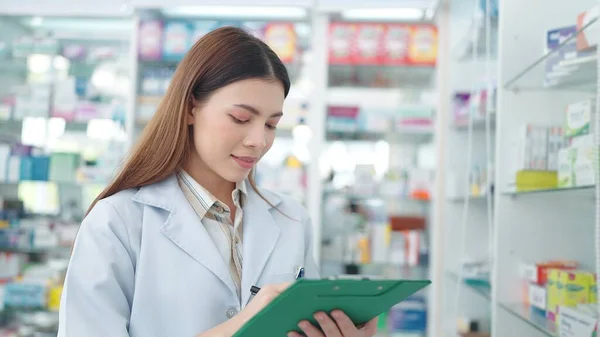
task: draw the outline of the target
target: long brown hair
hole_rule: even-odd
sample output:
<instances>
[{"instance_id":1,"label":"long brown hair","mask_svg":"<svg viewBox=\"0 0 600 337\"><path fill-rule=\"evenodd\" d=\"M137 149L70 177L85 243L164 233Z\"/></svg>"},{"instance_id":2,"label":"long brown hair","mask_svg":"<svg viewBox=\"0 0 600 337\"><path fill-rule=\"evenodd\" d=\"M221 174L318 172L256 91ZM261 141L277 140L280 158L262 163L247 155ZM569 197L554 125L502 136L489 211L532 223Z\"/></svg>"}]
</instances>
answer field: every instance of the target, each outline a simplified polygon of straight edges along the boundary
<instances>
[{"instance_id":1,"label":"long brown hair","mask_svg":"<svg viewBox=\"0 0 600 337\"><path fill-rule=\"evenodd\" d=\"M86 214L86 216L98 201L124 190L141 187L161 181L169 177L182 167L192 148L192 126L188 126L187 117L195 103L202 103L216 90L234 82L246 79L257 78L282 82L286 98L290 88L290 80L285 66L273 50L259 39L239 28L223 27L209 33L196 42L178 66L165 95L123 167L114 179L92 203ZM256 185L251 172L249 179L252 188L258 193Z\"/></svg>"}]
</instances>

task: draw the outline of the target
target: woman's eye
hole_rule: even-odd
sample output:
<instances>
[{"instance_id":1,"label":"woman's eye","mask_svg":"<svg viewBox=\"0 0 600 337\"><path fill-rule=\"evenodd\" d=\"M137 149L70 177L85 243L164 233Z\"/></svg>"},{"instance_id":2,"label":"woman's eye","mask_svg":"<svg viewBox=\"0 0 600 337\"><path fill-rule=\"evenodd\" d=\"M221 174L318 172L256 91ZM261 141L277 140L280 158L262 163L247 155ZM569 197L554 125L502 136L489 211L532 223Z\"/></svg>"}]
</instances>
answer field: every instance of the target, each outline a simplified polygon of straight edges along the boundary
<instances>
[{"instance_id":1,"label":"woman's eye","mask_svg":"<svg viewBox=\"0 0 600 337\"><path fill-rule=\"evenodd\" d=\"M236 123L239 124L243 124L247 122L249 121L247 120L242 120L237 118L233 116L231 116L232 120Z\"/></svg>"},{"instance_id":2,"label":"woman's eye","mask_svg":"<svg viewBox=\"0 0 600 337\"><path fill-rule=\"evenodd\" d=\"M266 127L271 130L275 130L277 127L278 126L267 124L266 123Z\"/></svg>"}]
</instances>

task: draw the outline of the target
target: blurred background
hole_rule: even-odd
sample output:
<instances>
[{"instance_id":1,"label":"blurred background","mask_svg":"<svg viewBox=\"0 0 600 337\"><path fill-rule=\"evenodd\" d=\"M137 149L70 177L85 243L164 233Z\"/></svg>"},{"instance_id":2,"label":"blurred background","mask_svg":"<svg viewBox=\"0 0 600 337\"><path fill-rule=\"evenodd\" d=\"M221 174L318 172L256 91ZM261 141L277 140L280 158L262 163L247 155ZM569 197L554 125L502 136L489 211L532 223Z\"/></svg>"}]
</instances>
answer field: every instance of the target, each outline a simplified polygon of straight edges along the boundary
<instances>
[{"instance_id":1,"label":"blurred background","mask_svg":"<svg viewBox=\"0 0 600 337\"><path fill-rule=\"evenodd\" d=\"M598 2L594 0L257 0L252 3L239 0L105 0L97 3L87 0L0 0L0 327L0 337L56 337L60 296L71 247L86 209L109 181L157 108L181 59L198 38L221 25L245 28L274 48L287 67L293 81L273 148L259 164L256 177L259 186L294 196L307 207L314 223L315 255L323 277L346 274L374 277L433 280L433 284L380 316L378 336L485 337L593 336L598 316L596 282L600 206L597 202L598 162L597 74Z\"/></svg>"}]
</instances>

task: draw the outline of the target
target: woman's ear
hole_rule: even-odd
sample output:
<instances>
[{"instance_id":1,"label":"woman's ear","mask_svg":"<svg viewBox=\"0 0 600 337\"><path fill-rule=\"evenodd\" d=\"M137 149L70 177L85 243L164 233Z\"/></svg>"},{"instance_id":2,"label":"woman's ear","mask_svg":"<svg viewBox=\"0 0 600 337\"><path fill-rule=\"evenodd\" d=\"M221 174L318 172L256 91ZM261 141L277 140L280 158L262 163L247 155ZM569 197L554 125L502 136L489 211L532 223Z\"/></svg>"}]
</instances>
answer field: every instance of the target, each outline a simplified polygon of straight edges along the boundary
<instances>
[{"instance_id":1,"label":"woman's ear","mask_svg":"<svg viewBox=\"0 0 600 337\"><path fill-rule=\"evenodd\" d=\"M194 125L195 115L197 111L197 107L193 106L192 109L190 109L186 117L187 117L187 124L189 125Z\"/></svg>"}]
</instances>

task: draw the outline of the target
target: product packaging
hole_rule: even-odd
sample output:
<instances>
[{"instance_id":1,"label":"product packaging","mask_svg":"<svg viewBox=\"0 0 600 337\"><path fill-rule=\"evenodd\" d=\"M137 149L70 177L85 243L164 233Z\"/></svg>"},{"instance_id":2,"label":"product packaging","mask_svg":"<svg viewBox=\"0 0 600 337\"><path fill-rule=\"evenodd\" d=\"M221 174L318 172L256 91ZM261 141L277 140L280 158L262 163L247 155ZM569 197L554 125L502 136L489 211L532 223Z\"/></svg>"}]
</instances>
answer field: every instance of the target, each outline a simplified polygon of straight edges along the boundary
<instances>
[{"instance_id":1,"label":"product packaging","mask_svg":"<svg viewBox=\"0 0 600 337\"><path fill-rule=\"evenodd\" d=\"M547 289L548 297L547 317L552 321L557 321L563 307L567 307L574 308L581 304L585 304L590 303L593 298L591 294L595 286L595 275L587 271L577 270L564 270L552 269L549 274Z\"/></svg>"},{"instance_id":2,"label":"product packaging","mask_svg":"<svg viewBox=\"0 0 600 337\"><path fill-rule=\"evenodd\" d=\"M599 41L598 36L600 32L598 25L594 21L598 19L600 10L599 6L594 6L587 11L580 13L577 17L577 31L580 31L576 39L577 51L587 51L593 49L597 47Z\"/></svg>"},{"instance_id":3,"label":"product packaging","mask_svg":"<svg viewBox=\"0 0 600 337\"><path fill-rule=\"evenodd\" d=\"M569 138L582 136L595 133L595 120L596 116L595 111L595 99L588 99L582 101L576 102L568 105L566 111L566 115L565 136Z\"/></svg>"},{"instance_id":4,"label":"product packaging","mask_svg":"<svg viewBox=\"0 0 600 337\"><path fill-rule=\"evenodd\" d=\"M558 337L596 337L598 328L598 316L597 311L586 310L585 306L580 306L576 308L567 308L569 307L560 308L561 312L560 318L557 320L558 330Z\"/></svg>"},{"instance_id":5,"label":"product packaging","mask_svg":"<svg viewBox=\"0 0 600 337\"><path fill-rule=\"evenodd\" d=\"M563 132L563 128L555 126L556 127L550 127L548 131L548 170L553 171L558 171L558 156L559 152L562 148L566 147L566 143L565 138Z\"/></svg>"},{"instance_id":6,"label":"product packaging","mask_svg":"<svg viewBox=\"0 0 600 337\"><path fill-rule=\"evenodd\" d=\"M525 124L521 128L517 133L515 143L517 154L516 170L546 170L548 166L547 164L548 146L548 127L543 125Z\"/></svg>"},{"instance_id":7,"label":"product packaging","mask_svg":"<svg viewBox=\"0 0 600 337\"><path fill-rule=\"evenodd\" d=\"M548 279L548 275L550 270L555 269L562 269L569 270L576 269L579 265L577 261L561 260L550 260L552 261L547 261L535 263L528 263L521 266L521 277L529 282L535 283L539 285L545 285Z\"/></svg>"},{"instance_id":8,"label":"product packaging","mask_svg":"<svg viewBox=\"0 0 600 337\"><path fill-rule=\"evenodd\" d=\"M545 315L545 313L547 306L547 291L546 287L530 282L528 292L528 301L529 305L537 310Z\"/></svg>"},{"instance_id":9,"label":"product packaging","mask_svg":"<svg viewBox=\"0 0 600 337\"><path fill-rule=\"evenodd\" d=\"M558 183L558 176L557 172L553 171L535 171L532 170L528 171L518 171L516 175L516 190L520 192L527 191L537 190L552 189L557 187Z\"/></svg>"},{"instance_id":10,"label":"product packaging","mask_svg":"<svg viewBox=\"0 0 600 337\"><path fill-rule=\"evenodd\" d=\"M597 158L596 147L593 145L581 145L583 146L565 148L559 151L558 186L561 188L588 186L594 185L596 180L595 175L595 169L597 166Z\"/></svg>"}]
</instances>

